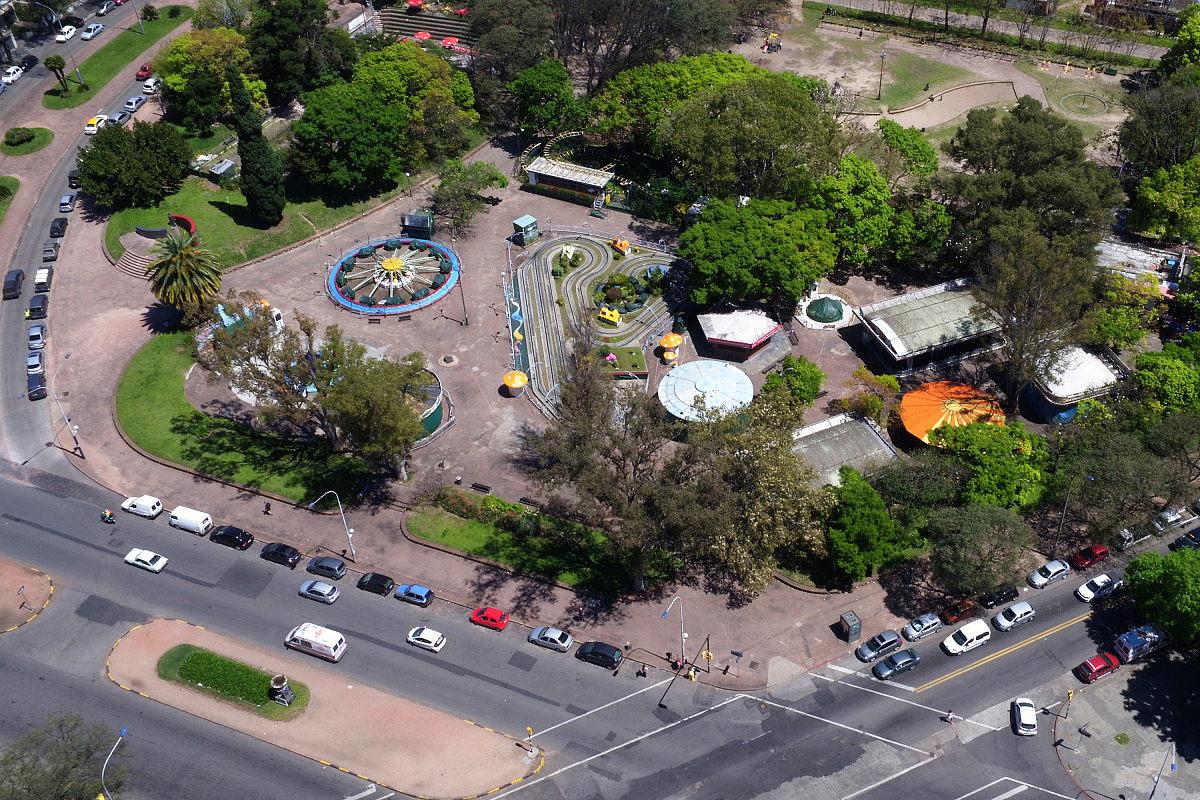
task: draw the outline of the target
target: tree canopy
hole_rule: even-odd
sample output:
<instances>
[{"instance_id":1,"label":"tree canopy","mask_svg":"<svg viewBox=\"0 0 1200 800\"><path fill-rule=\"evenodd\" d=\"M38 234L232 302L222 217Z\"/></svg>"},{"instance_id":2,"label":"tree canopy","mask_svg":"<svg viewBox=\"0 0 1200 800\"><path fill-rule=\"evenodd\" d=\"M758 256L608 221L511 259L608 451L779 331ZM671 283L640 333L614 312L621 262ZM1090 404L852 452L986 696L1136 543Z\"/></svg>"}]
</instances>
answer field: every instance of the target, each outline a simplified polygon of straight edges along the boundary
<instances>
[{"instance_id":1,"label":"tree canopy","mask_svg":"<svg viewBox=\"0 0 1200 800\"><path fill-rule=\"evenodd\" d=\"M249 50L253 54L255 72L266 80L268 97L273 106L284 106L297 98L304 92L349 77L357 52L348 34L344 30L327 27L332 14L323 0L258 0L254 8L247 38Z\"/></svg>"},{"instance_id":2,"label":"tree canopy","mask_svg":"<svg viewBox=\"0 0 1200 800\"><path fill-rule=\"evenodd\" d=\"M1034 533L1021 517L1012 510L992 505L969 505L962 508L938 509L930 512L924 533L932 543L931 563L934 574L942 586L952 593L973 596L994 590L1003 585L1019 581L1023 572L1021 563L1026 551L1034 542Z\"/></svg>"},{"instance_id":3,"label":"tree canopy","mask_svg":"<svg viewBox=\"0 0 1200 800\"><path fill-rule=\"evenodd\" d=\"M1135 177L1149 175L1161 169L1167 169L1200 155L1200 86L1185 82L1183 72L1159 86L1128 94L1123 101L1129 113L1121 125L1118 140L1129 169ZM1190 68L1200 74L1200 65Z\"/></svg>"},{"instance_id":4,"label":"tree canopy","mask_svg":"<svg viewBox=\"0 0 1200 800\"><path fill-rule=\"evenodd\" d=\"M432 381L421 354L413 353L401 360L371 359L350 365L341 379L330 388L325 404L339 432L341 445L369 464L402 479L406 477L404 462L412 447L425 433L418 411L427 401L424 391Z\"/></svg>"},{"instance_id":5,"label":"tree canopy","mask_svg":"<svg viewBox=\"0 0 1200 800\"><path fill-rule=\"evenodd\" d=\"M582 123L584 115L584 104L576 99L570 74L561 62L547 57L537 64L522 71L505 88L513 96L518 124L523 132L535 134L544 133L555 133L573 128Z\"/></svg>"},{"instance_id":6,"label":"tree canopy","mask_svg":"<svg viewBox=\"0 0 1200 800\"><path fill-rule=\"evenodd\" d=\"M1166 555L1151 551L1140 554L1126 567L1125 576L1139 609L1149 621L1159 626L1185 647L1200 644L1200 551L1189 548L1182 548Z\"/></svg>"},{"instance_id":7,"label":"tree canopy","mask_svg":"<svg viewBox=\"0 0 1200 800\"><path fill-rule=\"evenodd\" d=\"M100 778L102 765L115 739L115 732L101 724L88 724L79 715L59 715L49 717L46 724L15 739L0 755L0 800L28 800L33 797L48 800L94 800L104 788L115 794L123 790L127 774L126 764L130 752L129 747L119 748L109 763L103 784Z\"/></svg>"},{"instance_id":8,"label":"tree canopy","mask_svg":"<svg viewBox=\"0 0 1200 800\"><path fill-rule=\"evenodd\" d=\"M281 222L286 202L283 156L267 141L262 132L263 120L239 72L232 66L227 69L226 82L229 91L240 164L240 188L246 199L248 209L263 225L272 226Z\"/></svg>"},{"instance_id":9,"label":"tree canopy","mask_svg":"<svg viewBox=\"0 0 1200 800\"><path fill-rule=\"evenodd\" d=\"M1048 448L1044 438L1026 431L1020 422L1003 425L976 423L960 427L942 426L932 431L931 441L965 466L969 475L962 489L962 501L970 504L998 506L1018 510L1035 506L1045 492Z\"/></svg>"},{"instance_id":10,"label":"tree canopy","mask_svg":"<svg viewBox=\"0 0 1200 800\"><path fill-rule=\"evenodd\" d=\"M1167 75L1200 64L1200 8L1190 4L1179 15L1180 24L1175 34L1175 43L1160 61L1160 69Z\"/></svg>"},{"instance_id":11,"label":"tree canopy","mask_svg":"<svg viewBox=\"0 0 1200 800\"><path fill-rule=\"evenodd\" d=\"M890 514L882 497L860 473L847 465L839 470L839 484L833 491L836 505L828 523L826 543L832 565L848 585L866 577L875 570L896 558L907 543L896 521Z\"/></svg>"},{"instance_id":12,"label":"tree canopy","mask_svg":"<svg viewBox=\"0 0 1200 800\"><path fill-rule=\"evenodd\" d=\"M1200 240L1200 155L1195 155L1185 162L1158 170L1142 179L1137 186L1132 214L1129 221L1130 227L1149 237L1174 241L1195 242Z\"/></svg>"},{"instance_id":13,"label":"tree canopy","mask_svg":"<svg viewBox=\"0 0 1200 800\"><path fill-rule=\"evenodd\" d=\"M258 107L263 108L267 103L265 83L257 78L252 71L252 59L243 34L231 28L220 27L212 29L198 28L173 39L153 60L155 74L163 79L163 97L173 111L182 117L185 125L194 130L207 130L218 115L231 110L227 71L232 67L242 74L246 89Z\"/></svg>"},{"instance_id":14,"label":"tree canopy","mask_svg":"<svg viewBox=\"0 0 1200 800\"><path fill-rule=\"evenodd\" d=\"M822 384L826 376L819 366L803 356L786 355L781 362L778 370L769 374L764 385L764 391L782 391L793 401L805 406L812 405L821 390Z\"/></svg>"},{"instance_id":15,"label":"tree canopy","mask_svg":"<svg viewBox=\"0 0 1200 800\"><path fill-rule=\"evenodd\" d=\"M112 210L134 207L152 207L164 198L178 190L187 172L192 150L177 128L164 122L148 123L135 119L132 128L112 125L101 129L79 153L78 162L82 189L100 206Z\"/></svg>"},{"instance_id":16,"label":"tree canopy","mask_svg":"<svg viewBox=\"0 0 1200 800\"><path fill-rule=\"evenodd\" d=\"M480 211L486 211L486 201L481 192L488 188L507 186L507 177L488 162L476 161L466 165L460 160L451 160L444 163L439 172L439 182L432 195L434 213L446 221L449 229L453 234L458 235L469 230L475 215Z\"/></svg>"},{"instance_id":17,"label":"tree canopy","mask_svg":"<svg viewBox=\"0 0 1200 800\"><path fill-rule=\"evenodd\" d=\"M881 172L893 188L900 182L910 178L928 178L936 172L939 163L936 151L919 129L902 126L892 120L883 118L876 124L880 134L880 150L878 161Z\"/></svg>"},{"instance_id":18,"label":"tree canopy","mask_svg":"<svg viewBox=\"0 0 1200 800\"><path fill-rule=\"evenodd\" d=\"M156 243L152 252L154 259L147 269L152 291L161 302L178 310L205 304L215 298L221 288L221 266L211 252L204 248L197 235L187 235L176 229Z\"/></svg>"},{"instance_id":19,"label":"tree canopy","mask_svg":"<svg viewBox=\"0 0 1200 800\"><path fill-rule=\"evenodd\" d=\"M840 160L836 173L821 178L812 202L815 207L826 211L838 251L838 262L854 266L862 266L870 262L889 239L895 212L890 204L891 194L886 181L872 162L854 155L847 155Z\"/></svg>"}]
</instances>

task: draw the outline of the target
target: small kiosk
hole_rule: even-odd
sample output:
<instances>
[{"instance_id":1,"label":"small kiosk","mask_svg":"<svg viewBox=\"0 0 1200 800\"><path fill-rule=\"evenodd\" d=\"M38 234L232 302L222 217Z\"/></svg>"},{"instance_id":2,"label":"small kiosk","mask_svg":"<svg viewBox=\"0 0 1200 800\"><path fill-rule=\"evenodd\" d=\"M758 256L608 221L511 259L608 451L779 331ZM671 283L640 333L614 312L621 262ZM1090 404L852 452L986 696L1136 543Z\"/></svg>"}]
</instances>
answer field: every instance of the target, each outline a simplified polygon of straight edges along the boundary
<instances>
[{"instance_id":1,"label":"small kiosk","mask_svg":"<svg viewBox=\"0 0 1200 800\"><path fill-rule=\"evenodd\" d=\"M513 220L514 232L511 239L517 244L522 246L526 246L537 240L540 236L537 218L527 214Z\"/></svg>"}]
</instances>

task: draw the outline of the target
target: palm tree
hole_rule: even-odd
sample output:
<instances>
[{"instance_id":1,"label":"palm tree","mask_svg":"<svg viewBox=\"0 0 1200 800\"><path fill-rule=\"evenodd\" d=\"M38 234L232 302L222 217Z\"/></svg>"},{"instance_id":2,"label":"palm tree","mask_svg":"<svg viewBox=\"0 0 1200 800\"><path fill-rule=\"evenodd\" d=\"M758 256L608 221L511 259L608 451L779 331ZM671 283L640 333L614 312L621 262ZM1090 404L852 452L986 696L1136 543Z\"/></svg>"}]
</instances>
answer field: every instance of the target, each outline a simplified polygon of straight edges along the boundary
<instances>
[{"instance_id":1,"label":"palm tree","mask_svg":"<svg viewBox=\"0 0 1200 800\"><path fill-rule=\"evenodd\" d=\"M200 305L210 300L220 292L222 266L211 252L202 246L198 237L175 230L156 244L153 253L155 260L145 269L153 293L164 304L177 308Z\"/></svg>"},{"instance_id":2,"label":"palm tree","mask_svg":"<svg viewBox=\"0 0 1200 800\"><path fill-rule=\"evenodd\" d=\"M61 55L49 55L44 62L44 66L51 71L52 71L62 86L64 93L69 91L69 87L65 75L66 62Z\"/></svg>"}]
</instances>

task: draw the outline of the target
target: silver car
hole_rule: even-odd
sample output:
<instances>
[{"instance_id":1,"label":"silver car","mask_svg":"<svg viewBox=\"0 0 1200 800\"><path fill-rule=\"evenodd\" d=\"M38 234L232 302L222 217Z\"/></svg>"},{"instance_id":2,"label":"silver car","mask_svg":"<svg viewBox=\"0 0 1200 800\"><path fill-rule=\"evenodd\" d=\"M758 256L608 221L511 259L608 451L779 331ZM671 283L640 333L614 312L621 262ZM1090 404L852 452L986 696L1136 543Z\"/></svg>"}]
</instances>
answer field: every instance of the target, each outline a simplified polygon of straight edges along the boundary
<instances>
[{"instance_id":1,"label":"silver car","mask_svg":"<svg viewBox=\"0 0 1200 800\"><path fill-rule=\"evenodd\" d=\"M855 652L856 657L865 662L870 662L901 648L902 641L899 635L893 630L885 630L860 645Z\"/></svg>"},{"instance_id":2,"label":"silver car","mask_svg":"<svg viewBox=\"0 0 1200 800\"><path fill-rule=\"evenodd\" d=\"M905 625L901 631L904 637L910 641L917 641L942 629L944 624L935 613L926 613L915 618Z\"/></svg>"},{"instance_id":3,"label":"silver car","mask_svg":"<svg viewBox=\"0 0 1200 800\"><path fill-rule=\"evenodd\" d=\"M537 645L561 652L567 652L573 644L573 637L564 631L553 627L545 626L534 629L529 635L528 641Z\"/></svg>"},{"instance_id":4,"label":"silver car","mask_svg":"<svg viewBox=\"0 0 1200 800\"><path fill-rule=\"evenodd\" d=\"M303 582L299 590L299 595L326 604L331 604L335 602L340 595L339 589L331 584L321 581L310 581Z\"/></svg>"},{"instance_id":5,"label":"silver car","mask_svg":"<svg viewBox=\"0 0 1200 800\"><path fill-rule=\"evenodd\" d=\"M26 366L27 374L31 375L44 373L43 351L35 351L29 352L26 359Z\"/></svg>"},{"instance_id":6,"label":"silver car","mask_svg":"<svg viewBox=\"0 0 1200 800\"><path fill-rule=\"evenodd\" d=\"M1067 578L1071 573L1071 567L1063 560L1054 560L1042 566L1030 574L1028 581L1033 588L1043 588L1054 582Z\"/></svg>"},{"instance_id":7,"label":"silver car","mask_svg":"<svg viewBox=\"0 0 1200 800\"><path fill-rule=\"evenodd\" d=\"M28 349L33 351L45 349L46 343L47 330L45 324L36 324L29 327L27 335Z\"/></svg>"}]
</instances>

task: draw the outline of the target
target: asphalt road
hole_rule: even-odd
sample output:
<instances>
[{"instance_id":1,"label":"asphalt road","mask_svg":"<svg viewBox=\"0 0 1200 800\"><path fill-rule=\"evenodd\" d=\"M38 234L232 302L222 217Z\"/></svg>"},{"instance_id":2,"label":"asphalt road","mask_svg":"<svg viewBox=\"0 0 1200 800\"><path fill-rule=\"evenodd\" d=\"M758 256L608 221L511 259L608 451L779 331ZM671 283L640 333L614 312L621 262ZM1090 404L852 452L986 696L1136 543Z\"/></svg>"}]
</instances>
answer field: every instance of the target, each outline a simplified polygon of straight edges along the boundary
<instances>
[{"instance_id":1,"label":"asphalt road","mask_svg":"<svg viewBox=\"0 0 1200 800\"><path fill-rule=\"evenodd\" d=\"M1006 776L1067 792L1047 734L1018 741L1006 727L1007 699L1029 693L1049 706L1058 691L1035 689L1064 675L1057 648L1075 649L1078 625L994 661L985 661L987 648L963 661L929 653L918 677L926 683L972 662L981 666L923 692L908 691L826 668L756 696L736 695L679 680L659 706L668 678L659 671L639 679L628 666L616 674L528 644L516 625L499 634L467 623L467 610L441 601L424 610L354 589L352 575L342 580L343 596L334 606L322 606L295 594L307 574L259 560L256 547L241 553L156 522L121 514L115 527L101 524L97 506L0 480L0 552L49 571L56 581L56 598L38 622L4 637L7 681L38 674L45 689L32 696L22 724L33 724L64 700L90 719L151 726L155 732L148 756L137 760L144 797L162 796L181 779L177 761L189 754L196 764L224 763L229 745L220 729L169 709L146 710L152 703L115 689L103 677L103 659L113 640L135 623L155 617L179 617L266 647L277 647L280 660L309 658L282 648L289 627L309 619L344 632L351 646L335 669L350 677L518 736L530 725L550 758L542 775L509 791L534 797L609 798L850 797L883 790L894 780L930 776L949 789L920 796L954 798ZM1046 591L1038 599L1039 624L1079 610L1067 583ZM415 650L402 642L408 628L427 623L446 634L450 642L439 656ZM165 572L156 576L122 564L123 553L134 546L156 550L172 559ZM301 795L254 791L252 770L228 769L229 788L257 797ZM318 767L279 753L276 768L306 776ZM939 718L951 702L957 715L974 718L952 728ZM319 771L296 781L342 792L344 783L318 783Z\"/></svg>"}]
</instances>

